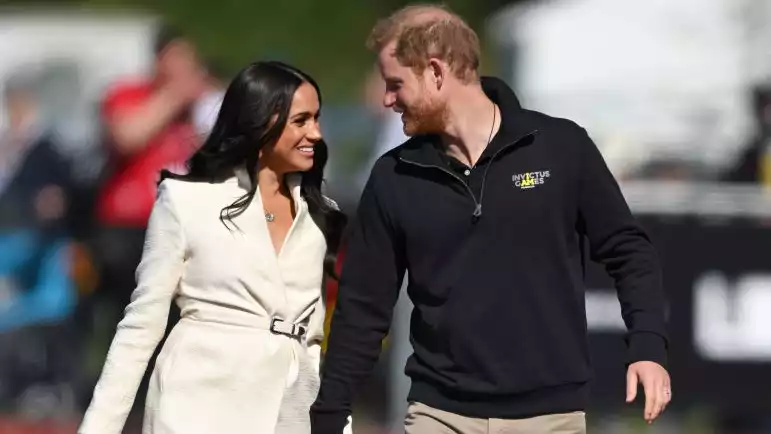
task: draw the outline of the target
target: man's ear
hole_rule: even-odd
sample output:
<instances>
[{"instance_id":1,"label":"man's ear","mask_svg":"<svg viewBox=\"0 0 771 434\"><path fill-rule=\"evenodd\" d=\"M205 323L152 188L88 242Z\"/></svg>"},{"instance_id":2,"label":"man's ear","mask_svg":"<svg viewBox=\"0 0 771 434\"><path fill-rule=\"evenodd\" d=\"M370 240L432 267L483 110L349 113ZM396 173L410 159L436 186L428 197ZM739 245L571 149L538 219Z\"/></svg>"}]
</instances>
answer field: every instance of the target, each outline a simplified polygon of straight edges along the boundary
<instances>
[{"instance_id":1,"label":"man's ear","mask_svg":"<svg viewBox=\"0 0 771 434\"><path fill-rule=\"evenodd\" d=\"M450 71L448 64L441 60L436 58L430 58L427 65L427 71L435 84L437 90L441 89L444 84L447 77Z\"/></svg>"}]
</instances>

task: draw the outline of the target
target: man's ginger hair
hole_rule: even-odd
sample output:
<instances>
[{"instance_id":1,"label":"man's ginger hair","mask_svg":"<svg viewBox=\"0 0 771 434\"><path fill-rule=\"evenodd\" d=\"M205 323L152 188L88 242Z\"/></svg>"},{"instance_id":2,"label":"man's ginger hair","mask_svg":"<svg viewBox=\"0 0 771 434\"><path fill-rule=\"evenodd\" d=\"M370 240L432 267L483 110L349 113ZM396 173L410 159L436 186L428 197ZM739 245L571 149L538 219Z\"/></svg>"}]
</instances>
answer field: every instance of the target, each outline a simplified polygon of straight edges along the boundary
<instances>
[{"instance_id":1,"label":"man's ginger hair","mask_svg":"<svg viewBox=\"0 0 771 434\"><path fill-rule=\"evenodd\" d=\"M447 63L456 77L466 83L478 78L478 71L480 63L480 44L478 36L463 19L443 5L430 5L420 4L405 7L378 22L372 30L367 41L367 49L378 52L391 43L396 42L395 56L402 65L410 67L417 73L422 73L428 65L429 58L437 58Z\"/></svg>"}]
</instances>

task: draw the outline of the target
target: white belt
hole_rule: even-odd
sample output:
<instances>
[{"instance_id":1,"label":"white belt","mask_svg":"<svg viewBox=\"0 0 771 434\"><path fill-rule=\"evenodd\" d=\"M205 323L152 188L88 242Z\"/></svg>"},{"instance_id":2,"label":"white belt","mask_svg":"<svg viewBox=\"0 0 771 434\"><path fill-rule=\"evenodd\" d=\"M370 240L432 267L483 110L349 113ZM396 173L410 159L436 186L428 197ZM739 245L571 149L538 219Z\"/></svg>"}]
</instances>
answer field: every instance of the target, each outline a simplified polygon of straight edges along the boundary
<instances>
[{"instance_id":1,"label":"white belt","mask_svg":"<svg viewBox=\"0 0 771 434\"><path fill-rule=\"evenodd\" d=\"M221 316L208 312L199 312L185 316L181 319L203 322L250 327L267 330L274 334L294 338L299 340L307 335L308 318L299 323L293 323L282 318L278 317L267 318L248 315Z\"/></svg>"}]
</instances>

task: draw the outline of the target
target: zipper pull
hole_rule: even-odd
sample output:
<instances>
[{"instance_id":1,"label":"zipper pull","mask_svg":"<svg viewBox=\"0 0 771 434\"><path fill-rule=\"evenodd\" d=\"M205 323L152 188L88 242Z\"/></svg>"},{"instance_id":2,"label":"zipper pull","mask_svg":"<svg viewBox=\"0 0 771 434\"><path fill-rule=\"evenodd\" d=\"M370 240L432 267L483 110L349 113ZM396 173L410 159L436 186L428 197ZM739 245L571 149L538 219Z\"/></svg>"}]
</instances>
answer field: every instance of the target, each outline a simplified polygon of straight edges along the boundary
<instances>
[{"instance_id":1,"label":"zipper pull","mask_svg":"<svg viewBox=\"0 0 771 434\"><path fill-rule=\"evenodd\" d=\"M477 203L474 211L472 215L477 219L482 215L482 207L481 203Z\"/></svg>"}]
</instances>

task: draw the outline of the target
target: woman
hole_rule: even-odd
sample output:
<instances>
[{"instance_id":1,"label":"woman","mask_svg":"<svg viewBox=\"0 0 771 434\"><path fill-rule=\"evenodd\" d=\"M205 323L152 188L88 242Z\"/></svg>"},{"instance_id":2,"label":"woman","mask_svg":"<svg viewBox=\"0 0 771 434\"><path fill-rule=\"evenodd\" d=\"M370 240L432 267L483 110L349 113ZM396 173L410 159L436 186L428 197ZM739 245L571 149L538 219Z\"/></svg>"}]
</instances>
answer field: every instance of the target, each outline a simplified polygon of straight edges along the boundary
<instances>
[{"instance_id":1,"label":"woman","mask_svg":"<svg viewBox=\"0 0 771 434\"><path fill-rule=\"evenodd\" d=\"M171 301L175 300L181 310L181 319L169 334L155 365L146 402L143 433L148 434L222 434L255 433L304 434L310 432L308 410L317 393L321 343L325 311L321 291L325 261L330 266L346 219L320 191L327 151L318 126L320 103L319 89L311 76L280 62L259 62L246 67L228 87L211 135L189 162L188 175L164 174L148 227L143 256L137 271L137 288L118 328L90 406L78 432L82 434L120 434L146 366L164 333Z\"/></svg>"}]
</instances>

